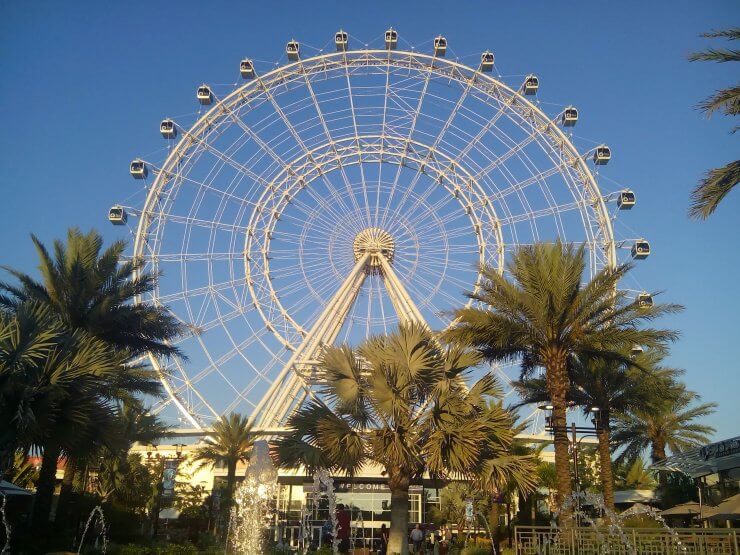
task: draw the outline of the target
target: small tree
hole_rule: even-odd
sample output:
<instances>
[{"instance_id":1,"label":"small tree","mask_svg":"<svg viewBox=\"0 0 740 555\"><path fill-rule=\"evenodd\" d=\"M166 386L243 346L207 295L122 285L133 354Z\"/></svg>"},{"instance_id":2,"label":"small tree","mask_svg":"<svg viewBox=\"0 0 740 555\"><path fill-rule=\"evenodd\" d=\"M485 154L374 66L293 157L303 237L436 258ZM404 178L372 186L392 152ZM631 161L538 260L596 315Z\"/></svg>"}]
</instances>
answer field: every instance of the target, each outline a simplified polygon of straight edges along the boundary
<instances>
[{"instance_id":1,"label":"small tree","mask_svg":"<svg viewBox=\"0 0 740 555\"><path fill-rule=\"evenodd\" d=\"M230 507L234 492L236 480L236 467L239 462L247 462L251 456L255 438L252 432L248 417L232 412L229 416L223 416L215 422L212 435L204 439L204 443L194 453L193 460L201 463L200 467L220 463L225 464L227 471L227 482L222 506L225 511Z\"/></svg>"},{"instance_id":2,"label":"small tree","mask_svg":"<svg viewBox=\"0 0 740 555\"><path fill-rule=\"evenodd\" d=\"M347 346L327 348L319 365L325 376L324 392L329 405L313 400L288 420L289 434L276 442L275 453L282 467L304 466L310 471L323 468L355 475L365 462L375 462L385 469L391 494L391 526L388 550L392 553L407 553L407 534L410 484L427 473L439 479L462 478L470 479L487 489L511 479L524 491L532 490L535 482L530 458L511 455L509 451L513 438L514 419L510 413L488 400L501 394L496 381L489 373L470 387L465 382L471 368L481 360L475 353L456 347L442 348L425 326L403 325L393 334L371 338L354 351Z\"/></svg>"},{"instance_id":3,"label":"small tree","mask_svg":"<svg viewBox=\"0 0 740 555\"><path fill-rule=\"evenodd\" d=\"M654 397L639 407L617 416L612 437L619 453L617 461L633 461L645 451L649 451L651 463L655 463L666 458L668 452L677 453L707 443L715 428L701 423L697 421L713 412L717 404L711 403L694 404L699 400L698 394L685 388L684 384L664 382L664 388L655 392ZM666 486L666 472L660 471L659 481L662 491Z\"/></svg>"}]
</instances>

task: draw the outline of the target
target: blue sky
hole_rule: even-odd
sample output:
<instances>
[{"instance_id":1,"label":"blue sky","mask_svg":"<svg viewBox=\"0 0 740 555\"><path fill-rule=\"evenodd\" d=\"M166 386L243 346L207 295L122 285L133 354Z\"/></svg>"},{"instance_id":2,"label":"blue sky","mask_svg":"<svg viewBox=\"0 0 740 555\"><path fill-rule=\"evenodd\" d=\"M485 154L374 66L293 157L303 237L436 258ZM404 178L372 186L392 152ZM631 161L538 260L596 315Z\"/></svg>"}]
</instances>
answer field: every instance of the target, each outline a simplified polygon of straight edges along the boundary
<instances>
[{"instance_id":1,"label":"blue sky","mask_svg":"<svg viewBox=\"0 0 740 555\"><path fill-rule=\"evenodd\" d=\"M28 235L33 231L46 242L63 235L69 225L99 228L110 241L122 235L105 220L108 206L130 195L136 186L127 173L130 159L163 149L157 127L161 118L195 111L194 88L201 83L236 83L238 61L246 55L259 60L284 61L284 43L293 37L317 48L325 46L340 27L366 42L377 41L387 27L394 26L408 43L426 51L436 34L445 33L454 54L471 63L484 48L493 50L503 79L518 84L525 73L534 72L540 76L543 107L573 103L582 111L576 135L588 140L608 142L614 156L603 176L610 189L629 186L638 194L638 206L624 218L623 236L647 236L654 253L635 270L634 280L641 288L665 291L664 299L684 304L687 311L664 321L683 335L673 349L672 364L686 369L687 384L720 408L710 420L720 438L738 435L740 375L740 294L737 287L740 192L732 193L708 223L691 222L686 216L689 192L705 170L737 158L737 138L727 134L734 122L722 117L705 119L691 107L715 89L735 83L737 67L686 62L686 55L709 44L697 35L707 30L739 24L740 6L737 2L383 2L230 3L222 2L0 2L0 67L3 73L0 118L4 132L0 135L1 263L30 271L36 263Z\"/></svg>"}]
</instances>

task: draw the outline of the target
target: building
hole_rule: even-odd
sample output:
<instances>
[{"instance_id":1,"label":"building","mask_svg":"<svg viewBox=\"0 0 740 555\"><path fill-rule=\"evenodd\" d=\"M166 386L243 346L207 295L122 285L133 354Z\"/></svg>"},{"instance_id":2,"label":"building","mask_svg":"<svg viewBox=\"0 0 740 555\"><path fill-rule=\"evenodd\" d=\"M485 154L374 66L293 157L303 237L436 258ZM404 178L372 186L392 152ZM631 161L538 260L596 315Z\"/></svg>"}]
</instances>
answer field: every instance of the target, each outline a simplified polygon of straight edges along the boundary
<instances>
[{"instance_id":1,"label":"building","mask_svg":"<svg viewBox=\"0 0 740 555\"><path fill-rule=\"evenodd\" d=\"M740 435L736 437L713 443L677 454L655 464L650 468L657 470L680 472L691 477L696 481L700 494L700 502L702 506L713 507L740 493Z\"/></svg>"}]
</instances>

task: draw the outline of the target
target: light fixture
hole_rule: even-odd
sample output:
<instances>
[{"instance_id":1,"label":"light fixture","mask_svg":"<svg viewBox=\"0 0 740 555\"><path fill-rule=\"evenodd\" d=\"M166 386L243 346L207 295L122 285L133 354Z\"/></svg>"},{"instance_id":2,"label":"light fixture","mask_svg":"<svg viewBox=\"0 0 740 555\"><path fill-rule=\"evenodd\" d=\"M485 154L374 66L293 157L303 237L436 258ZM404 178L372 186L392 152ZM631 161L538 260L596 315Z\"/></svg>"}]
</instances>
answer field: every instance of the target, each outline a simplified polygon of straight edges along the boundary
<instances>
[{"instance_id":1,"label":"light fixture","mask_svg":"<svg viewBox=\"0 0 740 555\"><path fill-rule=\"evenodd\" d=\"M551 411L555 408L554 407L552 404L548 403L539 406L537 407L541 410L546 410Z\"/></svg>"}]
</instances>

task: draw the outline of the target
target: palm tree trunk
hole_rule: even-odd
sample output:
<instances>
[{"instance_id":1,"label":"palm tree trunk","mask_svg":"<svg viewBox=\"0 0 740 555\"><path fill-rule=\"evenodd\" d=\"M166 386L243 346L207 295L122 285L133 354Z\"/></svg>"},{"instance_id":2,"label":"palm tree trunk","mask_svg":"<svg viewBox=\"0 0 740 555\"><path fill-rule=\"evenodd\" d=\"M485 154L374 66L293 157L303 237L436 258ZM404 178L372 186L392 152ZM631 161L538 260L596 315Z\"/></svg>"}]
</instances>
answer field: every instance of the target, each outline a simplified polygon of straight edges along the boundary
<instances>
[{"instance_id":1,"label":"palm tree trunk","mask_svg":"<svg viewBox=\"0 0 740 555\"><path fill-rule=\"evenodd\" d=\"M546 377L553 407L552 414L552 423L554 430L555 467L556 471L556 504L560 507L566 498L570 496L572 492L570 472L570 462L569 445L566 416L567 403L566 398L568 387L568 378L566 370L566 358L564 353L558 351L545 356Z\"/></svg>"},{"instance_id":2,"label":"palm tree trunk","mask_svg":"<svg viewBox=\"0 0 740 555\"><path fill-rule=\"evenodd\" d=\"M52 442L44 446L41 469L40 469L32 515L32 526L36 531L41 533L48 532L48 525L54 493L56 482L56 474L57 464L60 453L60 447Z\"/></svg>"},{"instance_id":3,"label":"palm tree trunk","mask_svg":"<svg viewBox=\"0 0 740 555\"><path fill-rule=\"evenodd\" d=\"M495 553L500 553L499 523L499 503L494 502L491 507L491 511L490 515L492 527L492 542L495 549Z\"/></svg>"},{"instance_id":4,"label":"palm tree trunk","mask_svg":"<svg viewBox=\"0 0 740 555\"><path fill-rule=\"evenodd\" d=\"M666 458L666 453L665 446L662 442L654 441L651 450L651 462L654 464ZM659 494L664 495L667 485L667 473L663 470L658 470Z\"/></svg>"},{"instance_id":5,"label":"palm tree trunk","mask_svg":"<svg viewBox=\"0 0 740 555\"><path fill-rule=\"evenodd\" d=\"M409 507L409 477L402 472L396 469L389 469L388 473L389 479L389 487L391 491L391 523L389 535L388 549L387 550L388 555L408 555L408 529Z\"/></svg>"},{"instance_id":6,"label":"palm tree trunk","mask_svg":"<svg viewBox=\"0 0 740 555\"><path fill-rule=\"evenodd\" d=\"M236 469L237 461L236 460L232 461L228 461L227 466L227 478L226 493L223 505L226 510L226 515L230 511L234 494L235 485L236 477Z\"/></svg>"},{"instance_id":7,"label":"palm tree trunk","mask_svg":"<svg viewBox=\"0 0 740 555\"><path fill-rule=\"evenodd\" d=\"M58 530L63 530L66 526L69 520L69 503L73 494L73 483L77 468L77 463L75 459L71 457L67 457L57 507L55 523Z\"/></svg>"},{"instance_id":8,"label":"palm tree trunk","mask_svg":"<svg viewBox=\"0 0 740 555\"><path fill-rule=\"evenodd\" d=\"M600 475L605 506L614 511L614 489L613 472L610 445L610 439L609 416L608 411L602 409L601 416L601 424L597 433L599 449Z\"/></svg>"}]
</instances>

